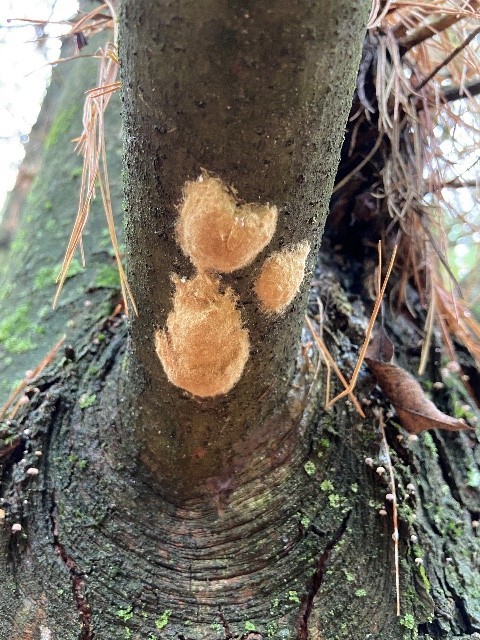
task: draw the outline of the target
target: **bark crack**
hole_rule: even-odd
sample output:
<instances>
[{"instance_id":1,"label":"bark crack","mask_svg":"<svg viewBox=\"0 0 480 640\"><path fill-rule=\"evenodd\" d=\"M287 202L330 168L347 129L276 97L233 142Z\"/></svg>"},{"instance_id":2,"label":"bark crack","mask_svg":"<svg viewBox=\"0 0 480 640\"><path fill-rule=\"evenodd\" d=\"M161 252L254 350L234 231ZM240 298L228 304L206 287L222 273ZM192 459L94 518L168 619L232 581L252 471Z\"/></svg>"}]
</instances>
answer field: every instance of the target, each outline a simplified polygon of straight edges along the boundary
<instances>
[{"instance_id":1,"label":"bark crack","mask_svg":"<svg viewBox=\"0 0 480 640\"><path fill-rule=\"evenodd\" d=\"M298 617L296 625L296 640L308 640L308 624L313 605L313 602L323 582L329 559L332 551L345 533L352 510L349 510L344 517L340 525L333 534L326 546L325 549L316 562L315 571L311 579L308 591L301 603Z\"/></svg>"},{"instance_id":2,"label":"bark crack","mask_svg":"<svg viewBox=\"0 0 480 640\"><path fill-rule=\"evenodd\" d=\"M219 609L218 614L225 633L225 640L231 640L233 637L230 626L223 612L219 606Z\"/></svg>"},{"instance_id":3,"label":"bark crack","mask_svg":"<svg viewBox=\"0 0 480 640\"><path fill-rule=\"evenodd\" d=\"M51 497L50 519L53 538L53 545L55 550L65 565L69 572L72 585L72 590L76 606L82 624L78 640L94 640L95 636L92 626L91 613L91 608L88 602L86 595L85 573L79 567L73 558L67 551L64 545L60 542L56 514L57 507L55 499L55 492L52 490Z\"/></svg>"},{"instance_id":4,"label":"bark crack","mask_svg":"<svg viewBox=\"0 0 480 640\"><path fill-rule=\"evenodd\" d=\"M463 508L463 502L455 478L451 464L447 454L443 440L441 440L435 432L432 432L432 436L438 453L438 459L439 467L445 482L449 488L453 499Z\"/></svg>"},{"instance_id":5,"label":"bark crack","mask_svg":"<svg viewBox=\"0 0 480 640\"><path fill-rule=\"evenodd\" d=\"M480 631L479 627L473 624L470 615L461 596L457 592L453 585L449 582L448 578L444 573L445 577L444 584L454 602L458 619L463 631L469 635Z\"/></svg>"}]
</instances>

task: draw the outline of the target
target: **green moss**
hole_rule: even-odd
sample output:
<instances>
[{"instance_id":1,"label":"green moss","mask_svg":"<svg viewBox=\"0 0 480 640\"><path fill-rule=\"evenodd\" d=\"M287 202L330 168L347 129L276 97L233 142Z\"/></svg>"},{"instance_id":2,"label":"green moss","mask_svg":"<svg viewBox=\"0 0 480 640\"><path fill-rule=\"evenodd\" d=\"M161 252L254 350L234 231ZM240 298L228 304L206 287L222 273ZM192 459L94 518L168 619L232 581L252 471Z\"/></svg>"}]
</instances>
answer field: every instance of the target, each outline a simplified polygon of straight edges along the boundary
<instances>
[{"instance_id":1,"label":"green moss","mask_svg":"<svg viewBox=\"0 0 480 640\"><path fill-rule=\"evenodd\" d=\"M13 290L13 284L11 283L7 283L2 285L2 287L0 291L0 301L2 301L8 297Z\"/></svg>"},{"instance_id":2,"label":"green moss","mask_svg":"<svg viewBox=\"0 0 480 640\"><path fill-rule=\"evenodd\" d=\"M354 575L350 573L347 569L344 568L343 570L345 577L348 582L353 582L355 579Z\"/></svg>"},{"instance_id":3,"label":"green moss","mask_svg":"<svg viewBox=\"0 0 480 640\"><path fill-rule=\"evenodd\" d=\"M156 628L160 630L167 626L168 623L172 612L171 610L165 610L160 616L160 617L155 620L155 624Z\"/></svg>"},{"instance_id":4,"label":"green moss","mask_svg":"<svg viewBox=\"0 0 480 640\"><path fill-rule=\"evenodd\" d=\"M334 490L334 486L332 482L329 480L324 480L320 485L320 487L321 491L325 492Z\"/></svg>"},{"instance_id":5,"label":"green moss","mask_svg":"<svg viewBox=\"0 0 480 640\"><path fill-rule=\"evenodd\" d=\"M55 119L45 140L45 147L48 149L56 144L61 136L67 133L77 112L77 105L72 105L71 107L59 113Z\"/></svg>"},{"instance_id":6,"label":"green moss","mask_svg":"<svg viewBox=\"0 0 480 640\"><path fill-rule=\"evenodd\" d=\"M449 535L454 539L459 537L463 534L464 530L464 522L463 522L459 520L457 521L450 521L447 525L446 530Z\"/></svg>"},{"instance_id":7,"label":"green moss","mask_svg":"<svg viewBox=\"0 0 480 640\"><path fill-rule=\"evenodd\" d=\"M328 497L328 501L331 507L335 509L339 509L345 507L347 504L347 500L343 497L338 494L329 494Z\"/></svg>"},{"instance_id":8,"label":"green moss","mask_svg":"<svg viewBox=\"0 0 480 640\"><path fill-rule=\"evenodd\" d=\"M354 593L355 596L358 597L365 597L367 594L366 590L363 588L358 588Z\"/></svg>"},{"instance_id":9,"label":"green moss","mask_svg":"<svg viewBox=\"0 0 480 640\"><path fill-rule=\"evenodd\" d=\"M53 232L56 228L58 224L58 223L55 219L51 218L48 220L47 220L44 226L45 230L49 232Z\"/></svg>"},{"instance_id":10,"label":"green moss","mask_svg":"<svg viewBox=\"0 0 480 640\"><path fill-rule=\"evenodd\" d=\"M116 614L121 620L125 622L129 620L133 617L133 608L131 605L126 608L124 608L117 610Z\"/></svg>"},{"instance_id":11,"label":"green moss","mask_svg":"<svg viewBox=\"0 0 480 640\"><path fill-rule=\"evenodd\" d=\"M84 394L80 397L79 401L79 405L81 409L85 409L90 407L94 405L96 401L96 394Z\"/></svg>"},{"instance_id":12,"label":"green moss","mask_svg":"<svg viewBox=\"0 0 480 640\"><path fill-rule=\"evenodd\" d=\"M70 175L72 179L73 179L77 178L81 176L83 172L83 168L82 166L78 166L71 170Z\"/></svg>"},{"instance_id":13,"label":"green moss","mask_svg":"<svg viewBox=\"0 0 480 640\"><path fill-rule=\"evenodd\" d=\"M246 621L244 627L246 632L247 631L255 631L256 629L256 625L250 621Z\"/></svg>"},{"instance_id":14,"label":"green moss","mask_svg":"<svg viewBox=\"0 0 480 640\"><path fill-rule=\"evenodd\" d=\"M467 486L471 487L472 488L480 488L480 472L478 469L474 468L470 468L467 472Z\"/></svg>"},{"instance_id":15,"label":"green moss","mask_svg":"<svg viewBox=\"0 0 480 640\"><path fill-rule=\"evenodd\" d=\"M413 615L409 613L407 613L402 617L400 618L399 623L406 628L410 630L413 630L415 626L415 620Z\"/></svg>"},{"instance_id":16,"label":"green moss","mask_svg":"<svg viewBox=\"0 0 480 640\"><path fill-rule=\"evenodd\" d=\"M50 285L54 285L61 268L61 264L56 264L58 265L48 267L48 266L41 267L38 271L34 282L35 288L42 288ZM69 267L67 274L66 279L70 278L85 270L79 260L73 259Z\"/></svg>"},{"instance_id":17,"label":"green moss","mask_svg":"<svg viewBox=\"0 0 480 640\"><path fill-rule=\"evenodd\" d=\"M43 305L40 309L38 313L38 319L43 320L47 317L52 313L52 307L47 305Z\"/></svg>"},{"instance_id":18,"label":"green moss","mask_svg":"<svg viewBox=\"0 0 480 640\"><path fill-rule=\"evenodd\" d=\"M427 430L423 434L423 442L425 447L429 452L435 456L437 456L437 449L435 444L431 435Z\"/></svg>"},{"instance_id":19,"label":"green moss","mask_svg":"<svg viewBox=\"0 0 480 640\"><path fill-rule=\"evenodd\" d=\"M11 253L14 254L19 253L27 249L28 246L26 230L22 228L17 231L11 244Z\"/></svg>"},{"instance_id":20,"label":"green moss","mask_svg":"<svg viewBox=\"0 0 480 640\"><path fill-rule=\"evenodd\" d=\"M287 596L288 600L291 602L296 603L300 603L300 599L296 590L289 590Z\"/></svg>"},{"instance_id":21,"label":"green moss","mask_svg":"<svg viewBox=\"0 0 480 640\"><path fill-rule=\"evenodd\" d=\"M35 343L29 338L20 338L13 337L5 339L4 344L5 348L11 353L22 353L26 352L35 348Z\"/></svg>"},{"instance_id":22,"label":"green moss","mask_svg":"<svg viewBox=\"0 0 480 640\"><path fill-rule=\"evenodd\" d=\"M12 353L21 353L34 348L35 344L31 336L32 333L41 333L42 329L36 324L31 322L30 315L30 304L25 304L18 307L6 318L0 324L0 342L6 350Z\"/></svg>"},{"instance_id":23,"label":"green moss","mask_svg":"<svg viewBox=\"0 0 480 640\"><path fill-rule=\"evenodd\" d=\"M58 274L58 270L54 267L48 267L44 266L39 269L35 278L34 284L35 288L42 288L46 286L55 284L55 281Z\"/></svg>"},{"instance_id":24,"label":"green moss","mask_svg":"<svg viewBox=\"0 0 480 640\"><path fill-rule=\"evenodd\" d=\"M305 515L302 515L300 519L300 523L304 529L308 529L308 528L310 525L311 521L309 517Z\"/></svg>"},{"instance_id":25,"label":"green moss","mask_svg":"<svg viewBox=\"0 0 480 640\"><path fill-rule=\"evenodd\" d=\"M111 241L110 232L108 228L103 228L100 235L100 239L98 243L98 246L102 248L106 248L111 246Z\"/></svg>"},{"instance_id":26,"label":"green moss","mask_svg":"<svg viewBox=\"0 0 480 640\"><path fill-rule=\"evenodd\" d=\"M398 511L404 521L412 525L416 522L416 513L413 507L411 506L406 502L399 503L398 507ZM384 505L378 505L377 509L381 508Z\"/></svg>"},{"instance_id":27,"label":"green moss","mask_svg":"<svg viewBox=\"0 0 480 640\"><path fill-rule=\"evenodd\" d=\"M99 365L93 364L94 365L90 365L87 369L86 374L87 379L93 378L99 373L100 369Z\"/></svg>"},{"instance_id":28,"label":"green moss","mask_svg":"<svg viewBox=\"0 0 480 640\"><path fill-rule=\"evenodd\" d=\"M420 575L422 582L423 585L427 593L429 593L431 589L431 585L427 575L424 567L421 563L418 567L418 571Z\"/></svg>"},{"instance_id":29,"label":"green moss","mask_svg":"<svg viewBox=\"0 0 480 640\"><path fill-rule=\"evenodd\" d=\"M307 461L304 465L304 469L307 475L309 476L313 476L315 473L316 472L316 468L314 463L310 461Z\"/></svg>"},{"instance_id":30,"label":"green moss","mask_svg":"<svg viewBox=\"0 0 480 640\"><path fill-rule=\"evenodd\" d=\"M116 266L108 265L103 265L98 270L93 283L93 286L97 288L113 288L118 289L120 286L120 282L118 270Z\"/></svg>"}]
</instances>

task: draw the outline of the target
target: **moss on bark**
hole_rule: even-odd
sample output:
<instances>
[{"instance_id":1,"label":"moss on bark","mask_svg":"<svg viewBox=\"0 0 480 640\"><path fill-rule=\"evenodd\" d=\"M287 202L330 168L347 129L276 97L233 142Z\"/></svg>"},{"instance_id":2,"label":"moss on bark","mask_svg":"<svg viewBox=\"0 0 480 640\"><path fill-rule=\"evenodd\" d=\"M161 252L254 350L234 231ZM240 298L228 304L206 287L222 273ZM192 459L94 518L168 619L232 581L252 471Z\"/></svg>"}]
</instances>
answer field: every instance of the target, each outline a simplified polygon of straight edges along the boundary
<instances>
[{"instance_id":1,"label":"moss on bark","mask_svg":"<svg viewBox=\"0 0 480 640\"><path fill-rule=\"evenodd\" d=\"M75 152L72 140L81 134L84 91L97 85L98 64L96 60L83 59L64 63L55 69L54 76L39 120L51 121L39 170L20 209L19 226L13 237L8 253L2 257L2 272L0 278L0 298L2 311L0 317L0 406L4 402L15 384L24 377L25 371L33 369L44 357L63 333L67 334L67 341L73 339L80 327L84 301L97 306L104 297L104 293L95 289L106 286L112 288L113 281L109 272L106 282L106 269L114 265L108 247L98 241L106 227L100 198L93 201L90 219L84 233L84 239L87 267L83 269L79 256L75 258L57 308L53 311L52 304L56 288L55 281L61 265L77 210L82 160ZM106 140L109 162L112 196L116 213L122 211L121 157L122 151L119 97L113 97L106 129ZM92 41L89 51L94 51L104 39ZM25 162L27 167L31 159L27 155Z\"/></svg>"}]
</instances>

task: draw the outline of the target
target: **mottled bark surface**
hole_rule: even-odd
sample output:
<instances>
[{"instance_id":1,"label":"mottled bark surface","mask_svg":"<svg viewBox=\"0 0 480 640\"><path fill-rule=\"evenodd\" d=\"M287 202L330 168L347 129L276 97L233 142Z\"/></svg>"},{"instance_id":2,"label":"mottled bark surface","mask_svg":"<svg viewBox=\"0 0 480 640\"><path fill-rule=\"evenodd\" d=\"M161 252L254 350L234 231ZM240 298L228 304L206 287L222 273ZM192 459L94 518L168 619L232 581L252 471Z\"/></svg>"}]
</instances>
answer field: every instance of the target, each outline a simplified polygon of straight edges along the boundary
<instances>
[{"instance_id":1,"label":"mottled bark surface","mask_svg":"<svg viewBox=\"0 0 480 640\"><path fill-rule=\"evenodd\" d=\"M399 497L402 618L396 619L391 506L384 496L390 491L387 478L375 470L386 463L374 410L389 410L369 373L363 372L356 390L368 416L362 421L347 401L329 412L323 411L325 369L314 379L314 366L294 349L284 371L295 371L294 383L265 420L257 419L229 451L232 464L205 482L206 493L183 500L151 473L166 465L154 466L132 407L130 382L126 375L128 340L124 317L111 317L111 289L97 289L90 308L74 302L76 326L68 338L75 350L49 368L16 419L0 425L1 492L6 519L0 530L0 637L15 640L227 640L237 639L348 640L476 639L480 635L478 541L472 522L479 518L479 457L475 434L427 434L412 442L390 421L386 429ZM355 251L332 251L331 246L348 238L349 225L345 223L346 236L330 234L331 241L325 245L310 296L309 314L318 315L317 295L324 305L324 338L344 373L352 370L367 319L362 283L370 268ZM152 216L131 219L147 234L165 223L170 235L158 235L159 243L181 274L189 263L180 256L172 235L173 207L166 222L162 202L175 202L183 179L196 176L197 166L192 158L182 164L180 183L170 177L157 209L146 207ZM249 163L236 181L229 153L224 158L227 175L247 200L277 200L276 192L257 192ZM418 357L419 349L401 316L390 322L401 362L408 367ZM213 400L199 404L174 391L165 398L203 412L219 432L228 428L225 403L217 413ZM141 152L166 148L167 157L150 169L156 184L145 174L144 196L163 192L164 166L174 149L156 141L154 133ZM168 265L164 266L161 299L148 302L161 325L169 308ZM135 248L142 252L133 269L145 266L144 283L155 297L149 268L157 262L137 238ZM462 397L453 377L452 384L434 397L441 407L451 412ZM45 162L32 198L47 184L55 188ZM54 147L60 166L67 166L66 145L62 137ZM68 88L58 109L69 108L81 95ZM41 255L42 240L31 226L29 238ZM114 109L109 120L113 132L121 129ZM160 429L166 424L163 409L155 416ZM109 135L114 162L118 137ZM58 217L64 212L59 200L51 211ZM11 534L13 523L22 523L22 533ZM252 304L245 317L259 318ZM57 245L68 236L68 227L55 241ZM437 365L431 365L430 380L435 380ZM220 160L211 169L223 173ZM276 189L266 178L262 188ZM27 473L31 466L39 470L38 476ZM130 139L126 158L136 143ZM385 505L387 516L378 514Z\"/></svg>"}]
</instances>

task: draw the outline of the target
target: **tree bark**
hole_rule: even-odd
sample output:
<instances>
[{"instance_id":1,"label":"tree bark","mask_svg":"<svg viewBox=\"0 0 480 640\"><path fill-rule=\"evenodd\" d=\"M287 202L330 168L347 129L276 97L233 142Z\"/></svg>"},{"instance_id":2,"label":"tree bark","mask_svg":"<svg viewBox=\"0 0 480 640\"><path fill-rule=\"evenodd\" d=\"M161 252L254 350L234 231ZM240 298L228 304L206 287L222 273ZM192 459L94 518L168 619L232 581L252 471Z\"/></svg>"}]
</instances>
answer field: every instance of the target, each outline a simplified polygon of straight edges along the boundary
<instances>
[{"instance_id":1,"label":"tree bark","mask_svg":"<svg viewBox=\"0 0 480 640\"><path fill-rule=\"evenodd\" d=\"M161 25L131 3L126 6L126 20L144 19L131 58L150 52L152 61L146 72L123 54L126 116L130 274L141 313L132 326L133 354L128 352L127 328L122 316L111 316L111 291L103 287L87 294L94 303L77 316L68 339L75 348L46 372L15 419L1 424L2 497L7 523L0 530L0 575L5 576L0 599L0 636L17 640L198 639L352 639L475 638L480 630L478 603L478 540L471 525L478 517L478 455L472 434L425 435L413 442L389 423L387 433L399 494L402 618L396 618L391 511L384 495L390 491L388 481L375 470L385 462L374 409L390 410L368 374L362 374L356 392L369 416L363 421L348 402L324 412L325 371L314 377L307 344L297 356L295 332L299 332L304 310L301 301L273 328L260 316L249 292L256 265L228 282L238 289L255 350L250 369L229 398L198 402L169 387L152 352L152 328L163 325L171 305L170 270L189 277L190 267L173 240L173 222L183 183L204 168L219 173L246 201L269 201L285 207L272 249L309 233L310 198L325 204L329 188L316 182L319 174L329 182L344 120L339 124L322 161L318 157L321 136L301 137L324 124L322 105L338 100L307 65L298 72L303 95L291 106L284 97L296 94L291 87L279 88L280 71L270 70L276 99L272 122L265 116L264 83L253 84L257 92L236 94L232 124L225 124L220 107L239 82L212 52L230 43L226 61L235 60L245 35L257 33L249 24L267 9L250 6L238 13L236 2L208 14L188 4L196 19L165 6ZM317 296L325 307L324 337L343 371L351 369L363 340L366 315L359 292L366 268L355 246L340 258L325 244L310 295L309 314L318 314ZM201 107L190 102L197 85L175 88L168 66L152 55L159 50L170 51L183 70L198 68L190 47L210 50L208 59L223 79ZM267 74L264 41L274 62L276 49L267 15L251 66L239 67L240 78ZM275 12L277 32L284 23L314 57L317 33L302 39L303 19L298 13ZM210 464L191 469L207 416L220 444L213 443ZM108 138L110 163L119 157L119 122L112 110ZM284 116L298 105L302 115L289 121L294 143L282 148ZM58 176L45 161L31 201ZM55 146L57 167L68 167L65 140L79 132L73 127ZM67 84L59 105L59 113L79 102L80 91ZM411 338L398 318L394 333L402 357ZM263 340L272 346L286 344L262 369ZM151 426L177 428L179 436L158 439ZM12 283L28 279L29 262L13 273ZM42 247L36 226L30 226L28 246ZM346 83L331 123L346 110ZM268 393L258 403L252 370ZM442 405L458 399L458 388L436 398ZM257 134L249 127L254 105L257 121L266 134ZM222 123L217 148L212 125L218 117ZM226 129L243 130L246 142L227 134ZM319 33L329 29L325 2ZM59 249L69 230L67 224L53 246ZM244 411L249 420L229 418L234 409ZM64 211L60 200L55 200L52 213ZM10 533L14 523L22 524L22 533ZM354 36L340 27L337 37ZM305 87L318 79L321 90ZM301 55L290 46L284 56ZM123 41L128 52L129 36L124 30ZM280 380L270 391L267 380ZM133 114L139 104L140 126ZM156 86L160 67L164 82ZM148 395L163 393L161 402ZM307 183L294 182L301 173ZM385 504L387 517L377 512Z\"/></svg>"},{"instance_id":2,"label":"tree bark","mask_svg":"<svg viewBox=\"0 0 480 640\"><path fill-rule=\"evenodd\" d=\"M239 466L255 466L260 448L252 434L279 409L290 389L307 293L306 287L287 312L273 319L260 312L251 286L266 254L308 239L311 246L309 268L314 264L327 209L360 54L367 3L284 1L242 4L213 1L200 5L189 0L178 4L138 2L125 2L121 36L126 147L126 222L130 277L135 297L141 301L139 316L132 321L132 358L129 388L135 404L143 408L138 420L142 424L144 444L143 458L155 477L180 497L199 491L207 478L232 466L232 451L241 441L245 459ZM224 182L235 187L244 201L276 204L280 212L275 238L252 265L222 280L239 294L245 325L250 333L251 355L241 380L227 395L198 403L167 380L153 346L153 329L164 326L172 304L171 273L190 277L193 268L176 243L174 226L185 180L196 180L203 168L220 176ZM270 429L274 438L268 447L275 450L284 436L277 426Z\"/></svg>"}]
</instances>

